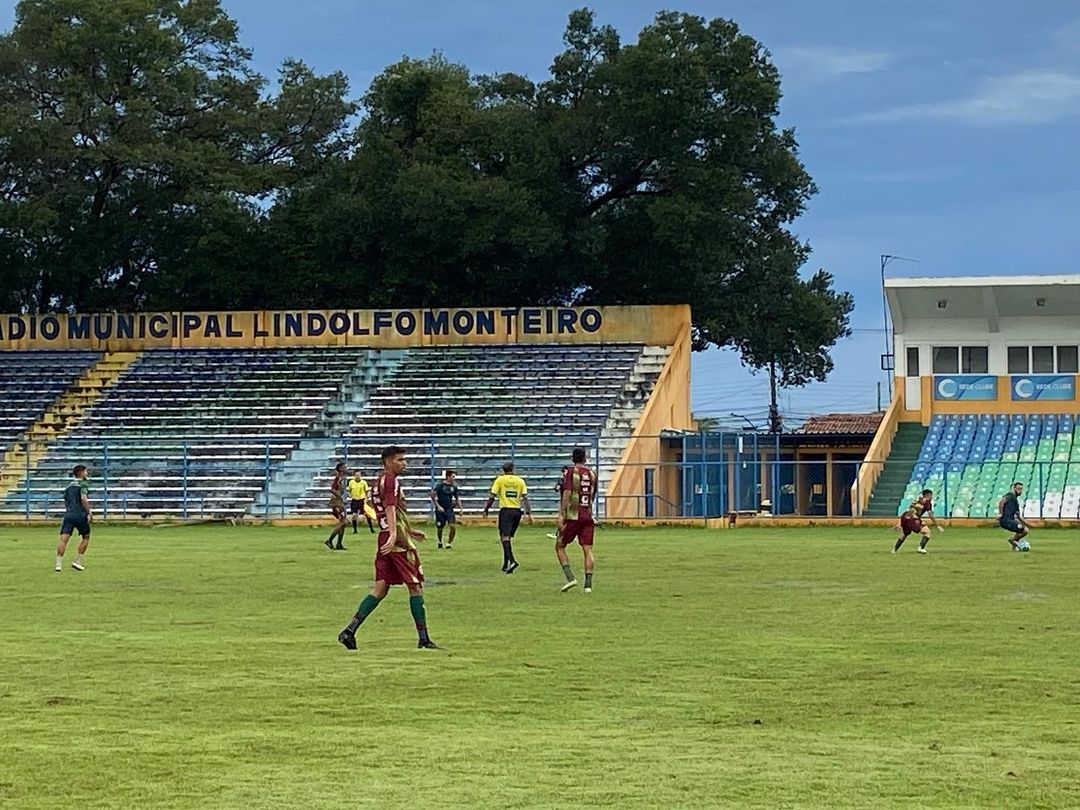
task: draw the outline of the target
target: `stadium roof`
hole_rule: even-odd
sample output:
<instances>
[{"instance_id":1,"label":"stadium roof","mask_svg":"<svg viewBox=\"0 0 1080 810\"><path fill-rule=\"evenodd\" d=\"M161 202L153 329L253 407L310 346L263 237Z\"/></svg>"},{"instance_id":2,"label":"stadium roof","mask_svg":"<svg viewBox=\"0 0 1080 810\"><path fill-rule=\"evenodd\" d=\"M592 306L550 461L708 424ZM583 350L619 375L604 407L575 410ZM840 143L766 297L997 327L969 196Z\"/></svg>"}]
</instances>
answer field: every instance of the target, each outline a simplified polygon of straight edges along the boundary
<instances>
[{"instance_id":1,"label":"stadium roof","mask_svg":"<svg viewBox=\"0 0 1080 810\"><path fill-rule=\"evenodd\" d=\"M802 435L874 435L877 430L883 416L879 411L872 413L834 413L822 415L812 416L799 428L793 432Z\"/></svg>"},{"instance_id":2,"label":"stadium roof","mask_svg":"<svg viewBox=\"0 0 1080 810\"><path fill-rule=\"evenodd\" d=\"M903 333L908 319L948 321L963 319L985 320L989 332L1000 331L1000 317L1075 317L1080 311L1080 274L1038 275L889 278L885 280L886 295L895 333Z\"/></svg>"}]
</instances>

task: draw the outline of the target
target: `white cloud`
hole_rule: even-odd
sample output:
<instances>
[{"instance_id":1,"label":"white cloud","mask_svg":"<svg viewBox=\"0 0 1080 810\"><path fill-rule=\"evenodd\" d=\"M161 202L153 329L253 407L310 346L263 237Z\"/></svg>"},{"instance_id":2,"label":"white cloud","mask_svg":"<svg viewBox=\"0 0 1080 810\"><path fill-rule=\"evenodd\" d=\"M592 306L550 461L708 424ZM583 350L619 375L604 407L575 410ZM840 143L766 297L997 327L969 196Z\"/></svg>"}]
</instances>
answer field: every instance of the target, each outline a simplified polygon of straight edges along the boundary
<instances>
[{"instance_id":1,"label":"white cloud","mask_svg":"<svg viewBox=\"0 0 1080 810\"><path fill-rule=\"evenodd\" d=\"M1026 71L984 80L970 95L947 101L902 105L853 117L847 123L889 123L910 120L939 119L979 125L1036 124L1051 122L1080 112L1080 75L1051 71Z\"/></svg>"},{"instance_id":2,"label":"white cloud","mask_svg":"<svg viewBox=\"0 0 1080 810\"><path fill-rule=\"evenodd\" d=\"M851 74L863 74L877 72L888 66L894 59L893 54L880 51L834 47L816 47L796 46L779 49L775 54L777 63L782 69L785 79L829 79Z\"/></svg>"}]
</instances>

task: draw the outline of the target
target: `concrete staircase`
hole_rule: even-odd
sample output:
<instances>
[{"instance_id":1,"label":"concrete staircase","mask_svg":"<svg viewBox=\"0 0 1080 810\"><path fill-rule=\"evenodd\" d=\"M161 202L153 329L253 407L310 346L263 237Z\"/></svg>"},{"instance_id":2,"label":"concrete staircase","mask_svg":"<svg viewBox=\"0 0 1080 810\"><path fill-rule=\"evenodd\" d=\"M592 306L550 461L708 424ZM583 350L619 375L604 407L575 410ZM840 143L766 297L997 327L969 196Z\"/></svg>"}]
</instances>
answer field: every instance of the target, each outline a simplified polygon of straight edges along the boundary
<instances>
[{"instance_id":1,"label":"concrete staircase","mask_svg":"<svg viewBox=\"0 0 1080 810\"><path fill-rule=\"evenodd\" d=\"M670 350L666 347L645 346L601 432L598 443L599 453L598 509L600 514L604 514L603 497L646 406L652 393L655 384L667 360Z\"/></svg>"},{"instance_id":2,"label":"concrete staircase","mask_svg":"<svg viewBox=\"0 0 1080 810\"><path fill-rule=\"evenodd\" d=\"M405 351L388 350L367 353L341 382L337 398L330 400L305 437L282 465L273 472L265 488L256 497L247 514L256 518L279 518L295 511L298 500L308 488L315 476L325 471L345 430L366 406L371 392L378 388L400 363Z\"/></svg>"},{"instance_id":3,"label":"concrete staircase","mask_svg":"<svg viewBox=\"0 0 1080 810\"><path fill-rule=\"evenodd\" d=\"M87 410L100 400L140 356L138 352L112 352L105 354L66 390L3 456L0 467L4 472L0 477L0 499L19 487L56 441L69 432L81 419Z\"/></svg>"},{"instance_id":4,"label":"concrete staircase","mask_svg":"<svg viewBox=\"0 0 1080 810\"><path fill-rule=\"evenodd\" d=\"M895 517L901 500L927 433L927 428L917 423L900 423L888 458L875 486L865 513L865 517Z\"/></svg>"}]
</instances>

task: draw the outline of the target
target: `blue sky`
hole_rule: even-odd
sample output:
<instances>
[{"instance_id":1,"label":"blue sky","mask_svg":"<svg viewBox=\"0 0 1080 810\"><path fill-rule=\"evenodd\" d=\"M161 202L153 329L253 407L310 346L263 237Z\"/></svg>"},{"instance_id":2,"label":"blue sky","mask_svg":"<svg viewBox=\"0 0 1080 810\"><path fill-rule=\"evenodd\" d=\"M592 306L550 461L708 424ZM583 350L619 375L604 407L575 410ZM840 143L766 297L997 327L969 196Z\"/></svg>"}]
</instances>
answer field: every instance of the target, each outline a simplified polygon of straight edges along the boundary
<instances>
[{"instance_id":1,"label":"blue sky","mask_svg":"<svg viewBox=\"0 0 1080 810\"><path fill-rule=\"evenodd\" d=\"M805 161L821 190L795 228L815 249L808 269L827 268L856 297L855 334L835 350L836 369L829 382L784 393L781 405L795 423L807 413L874 408L883 342L878 256L886 252L918 258L919 264L893 264L891 275L933 275L1071 272L1080 253L1080 156L1080 4L1050 0L1018 4L1011 0L907 0L729 0L725 3L596 0L589 5L631 41L660 7L733 19L770 49L783 75L782 123L796 127ZM346 0L225 0L262 72L271 75L284 57L301 58L320 71L345 70L358 94L383 67L404 55L425 56L436 50L478 72L515 71L540 79L559 50L567 13L582 3L553 0L399 0L393 3ZM767 403L767 382L744 371L730 352L713 351L694 357L694 411L724 415L734 411L760 419ZM0 22L6 29L13 17L11 0L0 0Z\"/></svg>"}]
</instances>

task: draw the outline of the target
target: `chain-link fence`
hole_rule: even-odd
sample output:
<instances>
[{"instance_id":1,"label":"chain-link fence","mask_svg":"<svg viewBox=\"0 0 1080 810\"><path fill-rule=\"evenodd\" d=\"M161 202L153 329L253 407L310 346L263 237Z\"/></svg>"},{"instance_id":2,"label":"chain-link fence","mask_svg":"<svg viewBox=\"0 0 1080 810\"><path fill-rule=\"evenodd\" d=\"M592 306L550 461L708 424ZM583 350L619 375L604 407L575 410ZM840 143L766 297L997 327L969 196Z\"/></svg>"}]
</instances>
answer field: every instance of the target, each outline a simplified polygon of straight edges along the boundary
<instances>
[{"instance_id":1,"label":"chain-link fence","mask_svg":"<svg viewBox=\"0 0 1080 810\"><path fill-rule=\"evenodd\" d=\"M599 478L596 512L601 519L729 519L755 515L819 518L892 517L926 487L935 491L935 512L942 517L995 519L998 500L1017 480L1026 486L1021 500L1024 516L1037 519L1080 519L1080 465L1061 462L995 462L919 465L895 459L886 464L865 462L856 448L807 447L802 437L755 434L674 433L636 438L633 452L625 452L627 443L571 434L435 436L403 442L410 467L402 479L412 513L431 514L430 491L448 469L455 470L465 516L482 512L493 480L508 460L528 483L531 506L540 517L557 515L560 479L573 447L583 447ZM75 463L91 468L91 501L97 517L108 519L187 519L320 517L328 515L334 464L341 461L372 483L380 468L379 453L394 437L374 436L309 439L298 444L295 437L156 437L135 442L100 437L63 440L48 446L18 444L6 451L0 464L0 518L53 519L64 513L63 492Z\"/></svg>"}]
</instances>

